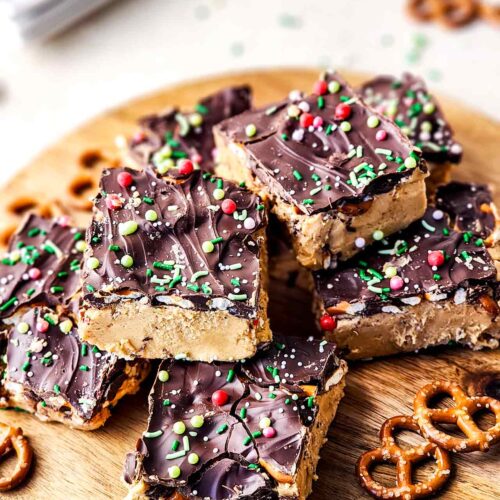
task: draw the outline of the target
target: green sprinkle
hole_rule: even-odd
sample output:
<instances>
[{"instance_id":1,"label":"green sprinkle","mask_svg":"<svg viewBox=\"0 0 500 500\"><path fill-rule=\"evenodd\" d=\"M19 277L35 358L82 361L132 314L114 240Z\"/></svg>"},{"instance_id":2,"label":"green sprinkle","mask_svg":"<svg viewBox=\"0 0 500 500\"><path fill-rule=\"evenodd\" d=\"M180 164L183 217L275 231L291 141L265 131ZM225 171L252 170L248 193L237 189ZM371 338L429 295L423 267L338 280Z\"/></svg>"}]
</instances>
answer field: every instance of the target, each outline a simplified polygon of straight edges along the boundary
<instances>
[{"instance_id":1,"label":"green sprinkle","mask_svg":"<svg viewBox=\"0 0 500 500\"><path fill-rule=\"evenodd\" d=\"M177 451L180 445L180 442L178 440L174 440L171 446L171 450L176 451Z\"/></svg>"},{"instance_id":2,"label":"green sprinkle","mask_svg":"<svg viewBox=\"0 0 500 500\"><path fill-rule=\"evenodd\" d=\"M483 245L483 239L479 238L475 241L475 246L479 247Z\"/></svg>"},{"instance_id":3,"label":"green sprinkle","mask_svg":"<svg viewBox=\"0 0 500 500\"><path fill-rule=\"evenodd\" d=\"M111 251L116 252L120 250L120 247L119 246L115 244L111 244L110 246L109 244L108 250Z\"/></svg>"},{"instance_id":4,"label":"green sprinkle","mask_svg":"<svg viewBox=\"0 0 500 500\"><path fill-rule=\"evenodd\" d=\"M226 381L229 383L233 381L234 379L235 373L233 369L230 369L226 378Z\"/></svg>"},{"instance_id":5,"label":"green sprinkle","mask_svg":"<svg viewBox=\"0 0 500 500\"><path fill-rule=\"evenodd\" d=\"M224 423L216 430L217 434L222 434L227 431L228 427L229 428L228 424Z\"/></svg>"},{"instance_id":6,"label":"green sprinkle","mask_svg":"<svg viewBox=\"0 0 500 500\"><path fill-rule=\"evenodd\" d=\"M163 406L170 406L171 404L170 400L169 399L165 399L163 402Z\"/></svg>"},{"instance_id":7,"label":"green sprinkle","mask_svg":"<svg viewBox=\"0 0 500 500\"><path fill-rule=\"evenodd\" d=\"M159 429L161 430L153 431L148 431L143 434L143 435L145 438L149 438L151 439L156 438L162 435L163 434L163 430Z\"/></svg>"},{"instance_id":8,"label":"green sprinkle","mask_svg":"<svg viewBox=\"0 0 500 500\"><path fill-rule=\"evenodd\" d=\"M23 365L22 366L22 371L26 372L26 370L27 372L30 366L30 362L29 361L25 361Z\"/></svg>"},{"instance_id":9,"label":"green sprinkle","mask_svg":"<svg viewBox=\"0 0 500 500\"><path fill-rule=\"evenodd\" d=\"M228 294L228 298L229 300L238 301L242 301L247 300L248 297L247 294L236 294L230 293Z\"/></svg>"},{"instance_id":10,"label":"green sprinkle","mask_svg":"<svg viewBox=\"0 0 500 500\"><path fill-rule=\"evenodd\" d=\"M213 244L217 244L222 242L224 241L223 237L218 237L216 238L211 240L211 241Z\"/></svg>"},{"instance_id":11,"label":"green sprinkle","mask_svg":"<svg viewBox=\"0 0 500 500\"><path fill-rule=\"evenodd\" d=\"M252 440L250 436L247 436L243 441L243 445L246 446L250 444Z\"/></svg>"},{"instance_id":12,"label":"green sprinkle","mask_svg":"<svg viewBox=\"0 0 500 500\"><path fill-rule=\"evenodd\" d=\"M60 293L64 292L64 287L60 286L52 286L50 289L51 293L56 294L56 293Z\"/></svg>"},{"instance_id":13,"label":"green sprinkle","mask_svg":"<svg viewBox=\"0 0 500 500\"><path fill-rule=\"evenodd\" d=\"M81 365L79 368L80 371L88 371L91 369L86 365Z\"/></svg>"},{"instance_id":14,"label":"green sprinkle","mask_svg":"<svg viewBox=\"0 0 500 500\"><path fill-rule=\"evenodd\" d=\"M314 200L310 199L304 199L302 202L303 205L312 205L314 204Z\"/></svg>"},{"instance_id":15,"label":"green sprinkle","mask_svg":"<svg viewBox=\"0 0 500 500\"><path fill-rule=\"evenodd\" d=\"M312 408L314 405L314 397L312 396L307 398L307 406L308 408Z\"/></svg>"},{"instance_id":16,"label":"green sprinkle","mask_svg":"<svg viewBox=\"0 0 500 500\"><path fill-rule=\"evenodd\" d=\"M172 261L166 261L162 262L157 261L153 262L153 267L159 269L164 270L168 270L170 271L174 269L174 262Z\"/></svg>"},{"instance_id":17,"label":"green sprinkle","mask_svg":"<svg viewBox=\"0 0 500 500\"><path fill-rule=\"evenodd\" d=\"M0 311L4 311L8 309L12 306L17 303L18 300L17 297L11 297L11 298L0 306Z\"/></svg>"},{"instance_id":18,"label":"green sprinkle","mask_svg":"<svg viewBox=\"0 0 500 500\"><path fill-rule=\"evenodd\" d=\"M254 438L258 438L262 436L262 432L260 431L256 431L252 433L252 437Z\"/></svg>"},{"instance_id":19,"label":"green sprinkle","mask_svg":"<svg viewBox=\"0 0 500 500\"><path fill-rule=\"evenodd\" d=\"M433 276L433 277L435 281L439 281L441 280L441 276L439 274L435 273Z\"/></svg>"},{"instance_id":20,"label":"green sprinkle","mask_svg":"<svg viewBox=\"0 0 500 500\"><path fill-rule=\"evenodd\" d=\"M149 205L153 205L154 204L154 200L152 198L144 196L143 198L143 202Z\"/></svg>"},{"instance_id":21,"label":"green sprinkle","mask_svg":"<svg viewBox=\"0 0 500 500\"><path fill-rule=\"evenodd\" d=\"M57 384L55 384L53 388L54 392L58 395L59 395L61 391L60 390L60 386Z\"/></svg>"},{"instance_id":22,"label":"green sprinkle","mask_svg":"<svg viewBox=\"0 0 500 500\"><path fill-rule=\"evenodd\" d=\"M87 285L86 286L87 291L91 293L95 292L95 287L89 284Z\"/></svg>"},{"instance_id":23,"label":"green sprinkle","mask_svg":"<svg viewBox=\"0 0 500 500\"><path fill-rule=\"evenodd\" d=\"M27 234L29 238L37 236L41 233L39 232L41 232L39 228L33 228L29 230Z\"/></svg>"},{"instance_id":24,"label":"green sprinkle","mask_svg":"<svg viewBox=\"0 0 500 500\"><path fill-rule=\"evenodd\" d=\"M241 407L240 414L239 413L240 417L240 418L245 419L247 414L247 410L244 406L242 409Z\"/></svg>"},{"instance_id":25,"label":"green sprinkle","mask_svg":"<svg viewBox=\"0 0 500 500\"><path fill-rule=\"evenodd\" d=\"M87 344L82 344L81 347L81 356L86 356L88 352L88 348Z\"/></svg>"},{"instance_id":26,"label":"green sprinkle","mask_svg":"<svg viewBox=\"0 0 500 500\"><path fill-rule=\"evenodd\" d=\"M317 100L317 104L319 109L323 109L325 105L324 97L323 96L319 96Z\"/></svg>"},{"instance_id":27,"label":"green sprinkle","mask_svg":"<svg viewBox=\"0 0 500 500\"><path fill-rule=\"evenodd\" d=\"M299 171L295 170L293 172L293 176L299 181L301 181L303 178L302 174Z\"/></svg>"}]
</instances>

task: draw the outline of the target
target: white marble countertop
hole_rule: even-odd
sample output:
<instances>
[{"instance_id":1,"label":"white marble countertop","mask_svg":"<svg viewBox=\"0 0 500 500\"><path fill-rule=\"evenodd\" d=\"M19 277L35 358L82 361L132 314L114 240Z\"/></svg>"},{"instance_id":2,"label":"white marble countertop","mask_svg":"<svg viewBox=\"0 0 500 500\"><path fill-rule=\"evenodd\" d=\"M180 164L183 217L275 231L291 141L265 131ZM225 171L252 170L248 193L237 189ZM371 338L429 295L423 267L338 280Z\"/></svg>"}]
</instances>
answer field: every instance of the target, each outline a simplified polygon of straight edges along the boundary
<instances>
[{"instance_id":1,"label":"white marble countertop","mask_svg":"<svg viewBox=\"0 0 500 500\"><path fill-rule=\"evenodd\" d=\"M480 21L463 30L447 31L436 25L423 25L412 22L405 14L403 0L251 0L118 0L113 4L58 38L42 45L19 48L10 46L5 34L0 33L0 131L1 143L0 182L4 182L38 152L65 133L94 115L138 95L187 78L246 68L286 66L325 66L377 72L401 72L409 69L427 78L432 88L456 98L500 120L500 30Z\"/></svg>"}]
</instances>

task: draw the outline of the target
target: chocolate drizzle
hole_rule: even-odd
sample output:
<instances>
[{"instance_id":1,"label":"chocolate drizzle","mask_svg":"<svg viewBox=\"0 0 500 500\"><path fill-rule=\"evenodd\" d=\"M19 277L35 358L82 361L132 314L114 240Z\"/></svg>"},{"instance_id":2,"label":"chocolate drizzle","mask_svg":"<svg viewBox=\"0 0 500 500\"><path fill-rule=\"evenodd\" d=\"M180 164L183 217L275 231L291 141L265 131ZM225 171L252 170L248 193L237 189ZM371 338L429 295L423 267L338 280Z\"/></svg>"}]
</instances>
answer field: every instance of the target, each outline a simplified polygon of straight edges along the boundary
<instances>
[{"instance_id":1,"label":"chocolate drizzle","mask_svg":"<svg viewBox=\"0 0 500 500\"><path fill-rule=\"evenodd\" d=\"M128 455L123 475L130 484L143 479L149 487L148 494L152 494L158 487L176 490L187 497L202 498L276 498L276 485L272 475L280 473L293 477L307 438L307 427L313 423L317 413L316 396L326 391L326 383L341 365L332 343L276 335L276 345L269 345L250 360L237 363L212 363L177 361L173 360L163 361L150 396L150 417L147 431L139 441L136 453ZM313 393L305 392L304 383L313 386ZM272 380L262 374L262 370L272 374ZM228 496L220 496L226 486Z\"/></svg>"},{"instance_id":2,"label":"chocolate drizzle","mask_svg":"<svg viewBox=\"0 0 500 500\"><path fill-rule=\"evenodd\" d=\"M0 262L0 318L6 318L23 306L40 303L51 306L68 305L80 286L80 264L84 249L83 232L76 228L68 227L63 219L47 219L30 214L9 243L9 251Z\"/></svg>"},{"instance_id":3,"label":"chocolate drizzle","mask_svg":"<svg viewBox=\"0 0 500 500\"><path fill-rule=\"evenodd\" d=\"M85 300L98 307L119 299L146 298L154 306L171 303L200 310L227 309L232 315L255 319L258 306L260 282L260 245L264 242L258 235L265 225L265 212L259 198L248 191L198 170L176 180L161 178L148 169L140 172L129 169L112 169L103 173L100 193L95 199L96 213L87 234L90 249L83 275ZM121 187L118 180L122 173L130 174L133 183L128 187ZM237 208L234 213L224 213L222 207L225 200L232 200ZM127 225L135 227L127 236L120 230ZM119 208L109 208L109 199L118 200ZM125 267L123 257L132 259L132 266ZM92 261L99 266L94 269L88 268ZM217 200L216 193L223 196Z\"/></svg>"},{"instance_id":4,"label":"chocolate drizzle","mask_svg":"<svg viewBox=\"0 0 500 500\"><path fill-rule=\"evenodd\" d=\"M422 150L424 158L429 161L438 162L448 161L459 164L462 156L462 146L454 140L452 128L446 120L437 102L429 92L423 80L409 73L404 73L400 79L390 76L380 76L365 83L360 90L366 102L374 107L378 111L394 121L410 139L414 145Z\"/></svg>"},{"instance_id":5,"label":"chocolate drizzle","mask_svg":"<svg viewBox=\"0 0 500 500\"><path fill-rule=\"evenodd\" d=\"M425 165L406 137L402 135L397 126L365 105L360 95L356 94L336 73L328 73L324 76L325 92L320 95L303 96L295 91L288 99L276 105L254 111L248 111L222 122L216 128L228 143L236 143L242 145L249 159L249 167L262 184L268 186L273 196L279 197L308 215L337 208L341 209L343 204L368 200L376 194L386 192L413 173L415 168L426 171Z\"/></svg>"},{"instance_id":6,"label":"chocolate drizzle","mask_svg":"<svg viewBox=\"0 0 500 500\"><path fill-rule=\"evenodd\" d=\"M496 286L496 269L482 238L486 225L472 223L472 211L469 207L471 194L477 192L481 194L481 203L491 203L491 195L484 186L451 185L440 190L438 206L429 207L423 219L415 222L406 229L376 243L353 259L339 265L336 270L314 273L316 290L326 309L333 308L335 313L342 314L338 309L352 314L371 315L382 311L395 312L392 307L418 304L422 299L437 301L454 296L455 303L477 300L478 296L485 293L490 294ZM444 253L444 263L438 267L428 264L429 251ZM449 207L456 226L460 226L462 214L467 213L467 231L461 231L451 224L449 215L442 210ZM403 280L402 288L392 287L390 277L395 274ZM484 215L480 209L476 214L481 222ZM474 227L480 228L480 234L469 230ZM451 198L445 197L448 192Z\"/></svg>"},{"instance_id":7,"label":"chocolate drizzle","mask_svg":"<svg viewBox=\"0 0 500 500\"><path fill-rule=\"evenodd\" d=\"M188 158L197 163L205 170L212 171L214 166L214 150L215 146L212 131L212 127L224 119L231 117L249 109L251 105L251 89L247 86L226 88L201 100L192 112L183 113L177 108L171 109L164 113L145 117L140 120L141 129L130 142L130 148L133 156L141 165L153 164L153 154L167 144L179 152L185 153Z\"/></svg>"},{"instance_id":8,"label":"chocolate drizzle","mask_svg":"<svg viewBox=\"0 0 500 500\"><path fill-rule=\"evenodd\" d=\"M8 388L11 383L21 384L29 398L41 402L45 400L58 396L69 403L81 418L89 420L99 412L105 402L113 398L126 377L124 370L126 362L119 359L114 355L103 352L79 339L76 328L72 327L67 334L60 330L65 321L71 321L66 315L58 316L52 309L35 307L22 316L11 329L6 352L6 375L1 383ZM46 323L47 330L42 332L37 326L41 323ZM54 409L58 411L66 411L59 403Z\"/></svg>"}]
</instances>

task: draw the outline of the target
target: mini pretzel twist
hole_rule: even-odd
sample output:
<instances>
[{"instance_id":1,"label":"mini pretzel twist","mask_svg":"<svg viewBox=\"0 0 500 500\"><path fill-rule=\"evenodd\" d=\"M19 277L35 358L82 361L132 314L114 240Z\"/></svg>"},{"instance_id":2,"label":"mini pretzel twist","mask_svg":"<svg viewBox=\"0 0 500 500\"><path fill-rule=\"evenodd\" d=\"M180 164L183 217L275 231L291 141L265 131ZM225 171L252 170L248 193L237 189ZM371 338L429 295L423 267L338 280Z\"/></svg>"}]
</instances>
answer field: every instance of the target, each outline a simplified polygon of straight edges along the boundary
<instances>
[{"instance_id":1,"label":"mini pretzel twist","mask_svg":"<svg viewBox=\"0 0 500 500\"><path fill-rule=\"evenodd\" d=\"M451 28L457 28L465 25L476 19L478 12L478 2L475 0L410 0L407 5L407 9L410 15L416 19L422 21L436 20L445 26Z\"/></svg>"},{"instance_id":2,"label":"mini pretzel twist","mask_svg":"<svg viewBox=\"0 0 500 500\"><path fill-rule=\"evenodd\" d=\"M469 397L457 383L443 381L437 381L423 387L417 394L414 401L414 415L422 433L426 438L447 450L456 452L487 451L491 445L500 440L500 401L488 396L481 396ZM484 409L488 409L495 414L496 424L485 431L481 430L473 420L474 413ZM428 407L430 399L440 394L448 394L454 399L455 407L440 409L442 408L433 409ZM436 423L457 425L467 438L454 437L435 427Z\"/></svg>"},{"instance_id":3,"label":"mini pretzel twist","mask_svg":"<svg viewBox=\"0 0 500 500\"><path fill-rule=\"evenodd\" d=\"M12 427L0 422L0 429L2 439L0 443L0 458L5 457L13 448L17 456L17 462L14 469L9 476L0 476L0 491L7 491L19 485L25 478L30 468L33 456L32 449L27 440L24 436L21 428Z\"/></svg>"},{"instance_id":4,"label":"mini pretzel twist","mask_svg":"<svg viewBox=\"0 0 500 500\"><path fill-rule=\"evenodd\" d=\"M440 489L446 482L450 475L451 464L448 453L440 448L436 444L429 442L408 449L404 449L397 445L393 434L395 429L405 429L420 434L420 429L412 416L395 416L385 421L380 432L381 446L377 448L364 453L359 459L356 466L356 471L361 484L370 494L379 499L396 499L411 500L424 497ZM396 465L396 487L387 487L375 481L370 472L373 464L390 462ZM412 469L413 465L429 457L433 457L437 464L437 470L426 482L412 483Z\"/></svg>"}]
</instances>

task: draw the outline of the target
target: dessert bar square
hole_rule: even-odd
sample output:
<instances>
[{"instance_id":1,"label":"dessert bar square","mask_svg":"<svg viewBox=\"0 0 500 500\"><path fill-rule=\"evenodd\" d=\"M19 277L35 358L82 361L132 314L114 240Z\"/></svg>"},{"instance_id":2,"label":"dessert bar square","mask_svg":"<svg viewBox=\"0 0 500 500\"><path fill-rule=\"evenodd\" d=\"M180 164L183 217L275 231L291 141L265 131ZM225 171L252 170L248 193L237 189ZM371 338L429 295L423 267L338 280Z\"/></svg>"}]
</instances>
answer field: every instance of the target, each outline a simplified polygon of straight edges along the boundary
<instances>
[{"instance_id":1,"label":"dessert bar square","mask_svg":"<svg viewBox=\"0 0 500 500\"><path fill-rule=\"evenodd\" d=\"M205 361L242 359L253 355L259 345L272 339L267 317L265 225L266 217L264 206L258 196L229 182L198 170L183 172L179 169L172 169L167 177L161 177L147 167L143 172L127 169L111 169L103 173L100 193L95 200L95 213L87 234L88 250L84 267L80 330L82 339L124 357L164 358L179 357Z\"/></svg>"},{"instance_id":2,"label":"dessert bar square","mask_svg":"<svg viewBox=\"0 0 500 500\"><path fill-rule=\"evenodd\" d=\"M141 383L149 371L149 363L142 360L126 361L79 340L76 326L71 314L57 313L52 309L36 306L24 314L5 333L7 344L4 354L4 370L1 385L0 407L16 407L34 414L43 421L57 421L74 428L90 431L102 426L111 415L112 409L123 396L137 392Z\"/></svg>"},{"instance_id":3,"label":"dessert bar square","mask_svg":"<svg viewBox=\"0 0 500 500\"><path fill-rule=\"evenodd\" d=\"M310 493L320 450L343 393L346 364L335 355L335 345L325 341L276 335L273 343L249 360L237 363L206 363L169 360L162 362L150 395L150 415L147 429L137 443L137 450L127 456L124 477L130 488L129 498L174 498L176 493L182 498L204 499L267 498L304 499Z\"/></svg>"},{"instance_id":4,"label":"dessert bar square","mask_svg":"<svg viewBox=\"0 0 500 500\"><path fill-rule=\"evenodd\" d=\"M498 261L498 220L490 192L486 186L454 182L438 188L435 205L428 208L424 217L406 229L376 243L365 251L336 269L314 273L317 312L327 337L332 340L352 358L365 358L421 349L425 347L456 342L477 349L484 347L497 348L500 340L497 273Z\"/></svg>"},{"instance_id":5,"label":"dessert bar square","mask_svg":"<svg viewBox=\"0 0 500 500\"><path fill-rule=\"evenodd\" d=\"M405 227L423 215L426 206L425 189L426 166L421 154L400 131L398 126L366 105L358 94L336 73L325 73L315 85L313 94L306 96L295 90L287 99L275 105L254 111L248 111L222 122L214 128L219 164L216 171L223 177L246 182L247 186L270 199L274 213L288 227L299 263L313 269L333 268L337 259L347 259L381 235L387 235Z\"/></svg>"},{"instance_id":6,"label":"dessert bar square","mask_svg":"<svg viewBox=\"0 0 500 500\"><path fill-rule=\"evenodd\" d=\"M251 105L251 92L248 86L226 88L202 99L191 112L182 112L176 108L170 109L162 113L144 117L140 121L140 130L134 135L129 144L129 151L132 163L141 166L150 165L163 172L180 159L187 158L205 170L212 171L214 167L214 153L215 145L212 131L212 127L223 120L250 109Z\"/></svg>"},{"instance_id":7,"label":"dessert bar square","mask_svg":"<svg viewBox=\"0 0 500 500\"><path fill-rule=\"evenodd\" d=\"M79 297L81 263L86 246L83 230L69 226L67 218L49 219L30 215L13 237L0 266L0 292L2 296L0 331L3 378L0 384L0 406L21 408L34 414L42 420L60 421L72 427L90 430L102 426L110 415L111 409L123 395L136 392L149 370L149 363L141 360L128 362L80 341L75 324L75 313Z\"/></svg>"},{"instance_id":8,"label":"dessert bar square","mask_svg":"<svg viewBox=\"0 0 500 500\"><path fill-rule=\"evenodd\" d=\"M401 78L390 76L379 76L364 83L360 90L364 100L382 114L395 122L416 147L421 149L429 167L430 176L427 180L428 185L432 188L449 181L450 168L452 163L459 163L462 157L462 147L454 138L453 131L436 99L430 94L425 83L421 78L409 73L404 73Z\"/></svg>"}]
</instances>

